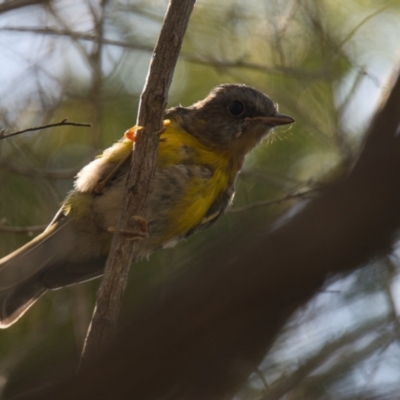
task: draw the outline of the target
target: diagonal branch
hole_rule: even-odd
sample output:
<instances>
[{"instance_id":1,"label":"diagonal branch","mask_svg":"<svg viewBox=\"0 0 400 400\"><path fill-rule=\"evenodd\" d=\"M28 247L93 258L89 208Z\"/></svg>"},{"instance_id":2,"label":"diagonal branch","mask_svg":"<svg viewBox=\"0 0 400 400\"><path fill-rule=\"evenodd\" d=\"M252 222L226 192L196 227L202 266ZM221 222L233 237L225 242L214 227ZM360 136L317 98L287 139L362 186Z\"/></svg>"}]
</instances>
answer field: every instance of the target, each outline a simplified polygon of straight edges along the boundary
<instances>
[{"instance_id":1,"label":"diagonal branch","mask_svg":"<svg viewBox=\"0 0 400 400\"><path fill-rule=\"evenodd\" d=\"M137 246L119 232L133 229L129 224L130 216L144 216L146 211L147 203L152 187L152 178L154 174L159 135L156 133L162 128L162 118L167 102L167 95L183 39L195 1L196 0L171 0L167 11L158 42L155 47L145 87L141 96L138 115L137 125L145 127L145 133L139 134L136 142L136 146L126 187L126 196L116 233L114 235L102 282L99 289L96 306L86 340L82 356L82 362L83 366L109 341L117 321L123 293L125 289L130 265L134 259Z\"/></svg>"}]
</instances>

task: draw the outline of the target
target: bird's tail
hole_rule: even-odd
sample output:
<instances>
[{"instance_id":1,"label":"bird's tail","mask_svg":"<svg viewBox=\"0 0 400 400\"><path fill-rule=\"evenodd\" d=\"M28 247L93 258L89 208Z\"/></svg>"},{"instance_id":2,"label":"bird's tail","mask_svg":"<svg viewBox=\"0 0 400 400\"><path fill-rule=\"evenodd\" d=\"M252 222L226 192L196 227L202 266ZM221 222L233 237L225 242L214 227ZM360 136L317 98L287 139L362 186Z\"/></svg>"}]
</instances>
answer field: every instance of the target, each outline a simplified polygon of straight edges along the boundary
<instances>
[{"instance_id":1,"label":"bird's tail","mask_svg":"<svg viewBox=\"0 0 400 400\"><path fill-rule=\"evenodd\" d=\"M18 320L47 290L35 276L34 279L25 282L15 287L11 290L3 291L0 297L0 328L3 329L8 327Z\"/></svg>"},{"instance_id":2,"label":"bird's tail","mask_svg":"<svg viewBox=\"0 0 400 400\"><path fill-rule=\"evenodd\" d=\"M51 259L50 260L51 249L43 245L47 241L46 231L32 241L0 260L0 328L5 328L12 324L26 312L47 289L43 285L41 279L41 274Z\"/></svg>"},{"instance_id":3,"label":"bird's tail","mask_svg":"<svg viewBox=\"0 0 400 400\"><path fill-rule=\"evenodd\" d=\"M0 260L0 328L5 328L17 321L48 289L56 289L99 276L104 265L104 257L94 258L89 256L82 258L77 253L87 251L86 247L91 246L83 246L82 234L74 223L66 217L53 223L40 235L24 246Z\"/></svg>"}]
</instances>

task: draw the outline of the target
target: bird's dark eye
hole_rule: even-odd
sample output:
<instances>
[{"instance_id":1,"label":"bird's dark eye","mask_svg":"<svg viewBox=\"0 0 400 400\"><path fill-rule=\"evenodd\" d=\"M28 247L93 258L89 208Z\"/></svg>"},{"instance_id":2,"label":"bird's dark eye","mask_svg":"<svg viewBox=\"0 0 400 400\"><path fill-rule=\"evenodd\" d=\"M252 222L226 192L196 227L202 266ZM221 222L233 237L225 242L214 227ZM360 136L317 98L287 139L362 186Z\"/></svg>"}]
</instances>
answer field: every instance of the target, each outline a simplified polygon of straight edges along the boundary
<instances>
[{"instance_id":1,"label":"bird's dark eye","mask_svg":"<svg viewBox=\"0 0 400 400\"><path fill-rule=\"evenodd\" d=\"M229 112L234 116L238 116L242 115L245 109L245 107L243 103L239 101L235 100L229 104Z\"/></svg>"}]
</instances>

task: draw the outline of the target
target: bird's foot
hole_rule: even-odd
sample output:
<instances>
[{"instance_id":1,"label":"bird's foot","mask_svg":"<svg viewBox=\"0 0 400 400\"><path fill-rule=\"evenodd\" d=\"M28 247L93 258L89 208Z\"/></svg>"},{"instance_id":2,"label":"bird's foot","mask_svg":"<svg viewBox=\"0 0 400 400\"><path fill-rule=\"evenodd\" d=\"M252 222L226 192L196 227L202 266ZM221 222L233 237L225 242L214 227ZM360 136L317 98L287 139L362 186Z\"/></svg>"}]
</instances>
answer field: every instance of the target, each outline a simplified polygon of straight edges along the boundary
<instances>
[{"instance_id":1,"label":"bird's foot","mask_svg":"<svg viewBox=\"0 0 400 400\"><path fill-rule=\"evenodd\" d=\"M147 222L143 217L137 216L133 216L131 219L135 221L139 224L140 228L139 230L135 229L118 229L115 227L110 227L106 230L112 233L117 232L119 233L127 236L129 241L137 241L142 240L148 237L149 236L148 231Z\"/></svg>"}]
</instances>

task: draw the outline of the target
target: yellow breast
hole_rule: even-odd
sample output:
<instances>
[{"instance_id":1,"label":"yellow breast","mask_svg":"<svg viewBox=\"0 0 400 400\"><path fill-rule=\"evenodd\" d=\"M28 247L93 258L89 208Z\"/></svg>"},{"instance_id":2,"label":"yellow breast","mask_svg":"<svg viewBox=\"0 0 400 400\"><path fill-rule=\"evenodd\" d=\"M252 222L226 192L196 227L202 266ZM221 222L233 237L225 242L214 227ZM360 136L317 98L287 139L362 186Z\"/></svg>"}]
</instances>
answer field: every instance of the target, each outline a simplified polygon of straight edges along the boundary
<instances>
[{"instance_id":1,"label":"yellow breast","mask_svg":"<svg viewBox=\"0 0 400 400\"><path fill-rule=\"evenodd\" d=\"M202 144L195 138L184 130L178 123L172 121L168 124L165 124L166 128L165 132L161 135L160 140L158 158L158 167L162 169L169 166L179 164L205 166L214 172L209 179L193 176L188 183L185 193L179 201L174 204L169 214L170 228L166 234L165 240L169 240L182 235L200 224L208 210L222 192L225 191L231 180L230 174L227 172L229 163L229 158L225 153L216 151L207 147Z\"/></svg>"}]
</instances>

